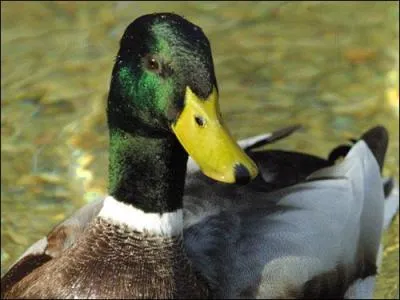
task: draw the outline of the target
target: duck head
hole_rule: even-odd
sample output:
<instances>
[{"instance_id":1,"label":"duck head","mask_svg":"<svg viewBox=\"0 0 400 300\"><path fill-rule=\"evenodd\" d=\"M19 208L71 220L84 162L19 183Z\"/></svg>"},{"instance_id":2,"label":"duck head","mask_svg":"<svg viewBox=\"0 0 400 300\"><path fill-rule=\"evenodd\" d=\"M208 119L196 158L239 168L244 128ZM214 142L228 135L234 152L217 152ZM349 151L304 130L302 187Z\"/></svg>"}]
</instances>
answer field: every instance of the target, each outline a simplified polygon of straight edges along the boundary
<instances>
[{"instance_id":1,"label":"duck head","mask_svg":"<svg viewBox=\"0 0 400 300\"><path fill-rule=\"evenodd\" d=\"M107 113L110 127L118 127L128 132L144 136L159 137L174 135L186 151L196 162L204 174L213 179L227 183L247 183L259 173L255 164L239 147L226 128L222 120L218 100L218 90L209 41L201 29L178 15L167 13L158 13L139 17L128 26L120 42L120 47L113 70Z\"/></svg>"}]
</instances>

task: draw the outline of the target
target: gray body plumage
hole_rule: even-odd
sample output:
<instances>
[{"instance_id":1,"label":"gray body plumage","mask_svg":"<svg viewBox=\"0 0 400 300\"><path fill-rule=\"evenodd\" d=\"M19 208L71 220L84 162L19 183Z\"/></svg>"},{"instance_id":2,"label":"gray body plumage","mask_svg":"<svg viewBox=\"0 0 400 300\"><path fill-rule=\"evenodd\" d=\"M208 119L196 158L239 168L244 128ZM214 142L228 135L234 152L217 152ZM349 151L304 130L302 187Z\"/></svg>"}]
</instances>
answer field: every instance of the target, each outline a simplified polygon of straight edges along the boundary
<instances>
[{"instance_id":1,"label":"gray body plumage","mask_svg":"<svg viewBox=\"0 0 400 300\"><path fill-rule=\"evenodd\" d=\"M318 297L327 279L332 288L331 297L343 296L348 286L359 276L374 275L375 267L383 221L383 207L384 199L379 167L370 151L364 142L360 141L351 150L343 162L337 165L328 167L311 174L306 181L290 187L267 193L252 190L251 185L237 188L227 196L215 189L199 188L203 193L187 194L187 217L205 207L205 212L216 211L214 214L187 228L185 232L185 242L189 256L202 273L207 275L208 281L216 291L217 297L231 298L240 296L239 291L246 291L247 295L253 296L285 298L290 296L301 297ZM188 187L198 184L188 181ZM316 278L325 272L327 277ZM307 281L310 286L305 288Z\"/></svg>"}]
</instances>

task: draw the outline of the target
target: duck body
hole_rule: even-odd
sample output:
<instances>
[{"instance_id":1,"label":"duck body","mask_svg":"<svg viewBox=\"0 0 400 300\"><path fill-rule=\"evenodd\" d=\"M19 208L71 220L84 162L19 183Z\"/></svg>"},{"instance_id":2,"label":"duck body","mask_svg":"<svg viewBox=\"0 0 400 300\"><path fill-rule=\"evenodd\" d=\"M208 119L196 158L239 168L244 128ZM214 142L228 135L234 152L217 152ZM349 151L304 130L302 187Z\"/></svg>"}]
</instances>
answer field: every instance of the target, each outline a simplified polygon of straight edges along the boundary
<instances>
[{"instance_id":1,"label":"duck body","mask_svg":"<svg viewBox=\"0 0 400 300\"><path fill-rule=\"evenodd\" d=\"M388 140L386 129L379 126L368 130L353 146L338 146L327 159L303 153L273 150L256 150L261 146L290 135L297 127L290 127L268 134L236 142L224 128L218 105L218 92L209 42L199 27L176 15L164 13L141 16L130 24L122 37L111 80L107 109L110 143L108 196L86 205L29 248L1 279L1 298L290 298L356 298L362 295L371 296L377 267L381 235L398 208L398 190L381 176ZM344 155L343 161L334 163L337 152Z\"/></svg>"},{"instance_id":2,"label":"duck body","mask_svg":"<svg viewBox=\"0 0 400 300\"><path fill-rule=\"evenodd\" d=\"M189 159L184 199L184 222L183 239L152 237L148 240L124 227L109 224L98 216L106 199L100 199L87 205L57 227L47 236L28 249L1 281L8 290L5 295L27 298L127 298L161 296L165 297L224 298L348 298L371 297L378 265L378 257L381 233L398 209L398 191L393 187L384 192L378 164L367 143L361 140L355 144L342 162L338 164L323 158L302 153L274 150L245 150L255 160L261 171L260 176L246 186L232 186L215 182L202 175L197 166ZM188 284L181 288L162 280L162 273L177 270L172 277ZM136 277L138 266L150 270L151 278ZM273 137L274 133L254 139L250 145L245 141L238 142L248 148L265 137ZM28 275L15 284L16 275L30 268ZM382 130L384 140L385 131L378 126L367 137ZM173 263L166 269L165 260ZM90 274L83 278L75 273ZM36 282L36 293L31 283ZM49 262L42 263L45 256ZM151 291L152 286L160 289ZM157 254L150 251L157 248ZM162 247L154 247L158 242Z\"/></svg>"},{"instance_id":3,"label":"duck body","mask_svg":"<svg viewBox=\"0 0 400 300\"><path fill-rule=\"evenodd\" d=\"M200 211L211 215L186 229L185 238L189 256L201 273L206 275L218 298L322 298L344 298L358 280L376 276L377 260L384 221L384 206L399 202L396 190L384 196L380 168L368 144L362 139L351 148L342 162L335 164L331 161L304 154L280 151L263 151L249 155L257 162L262 176L245 186L228 189L226 185L211 182L205 178L188 179L186 199L188 220ZM373 137L380 136L381 143L387 137L384 129L377 127L365 133L369 143ZM368 297L372 297L373 283L369 287Z\"/></svg>"}]
</instances>

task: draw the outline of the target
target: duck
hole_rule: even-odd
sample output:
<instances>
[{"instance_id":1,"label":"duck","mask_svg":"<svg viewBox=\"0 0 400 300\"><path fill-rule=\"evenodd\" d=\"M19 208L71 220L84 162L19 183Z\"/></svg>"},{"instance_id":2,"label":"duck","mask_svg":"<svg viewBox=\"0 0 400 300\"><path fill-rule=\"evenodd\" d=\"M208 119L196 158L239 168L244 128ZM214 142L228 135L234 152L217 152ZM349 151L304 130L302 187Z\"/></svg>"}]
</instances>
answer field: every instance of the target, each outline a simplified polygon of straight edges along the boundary
<instances>
[{"instance_id":1,"label":"duck","mask_svg":"<svg viewBox=\"0 0 400 300\"><path fill-rule=\"evenodd\" d=\"M153 13L136 18L124 31L112 73L106 110L109 133L108 195L84 206L27 249L1 278L1 298L81 298L198 298L356 298L371 295L379 265L382 233L398 210L398 188L393 178L383 178L382 171L389 138L386 128L379 125L371 128L350 143L340 144L325 158L301 152L278 150L265 150L264 146L288 137L301 127L296 125L237 141L232 137L223 121L219 106L218 89L209 41L200 27L173 13Z\"/></svg>"}]
</instances>

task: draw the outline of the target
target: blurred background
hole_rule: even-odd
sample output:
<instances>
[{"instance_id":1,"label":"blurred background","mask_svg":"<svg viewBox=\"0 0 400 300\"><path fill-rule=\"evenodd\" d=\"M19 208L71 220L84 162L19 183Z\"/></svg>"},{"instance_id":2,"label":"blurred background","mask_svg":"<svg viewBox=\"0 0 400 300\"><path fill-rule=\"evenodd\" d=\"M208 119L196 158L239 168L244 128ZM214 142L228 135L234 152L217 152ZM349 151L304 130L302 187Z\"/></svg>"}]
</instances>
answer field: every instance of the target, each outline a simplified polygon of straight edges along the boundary
<instances>
[{"instance_id":1,"label":"blurred background","mask_svg":"<svg viewBox=\"0 0 400 300\"><path fill-rule=\"evenodd\" d=\"M106 192L108 135L105 116L105 105L113 63L123 31L132 20L143 14L166 11L178 13L203 28L211 41L223 115L234 136L240 138L270 131L285 126L298 123L304 126L303 131L275 144L271 148L304 151L325 157L334 146L360 134L371 126L382 123L390 132L390 142L384 174L399 177L399 2L284 2L66 2L62 1L42 2L1 2L1 7L1 275L5 272L12 262L32 243L47 233L55 225L83 205ZM399 216L384 237L385 250L376 291L376 298L396 298L399 287Z\"/></svg>"}]
</instances>

